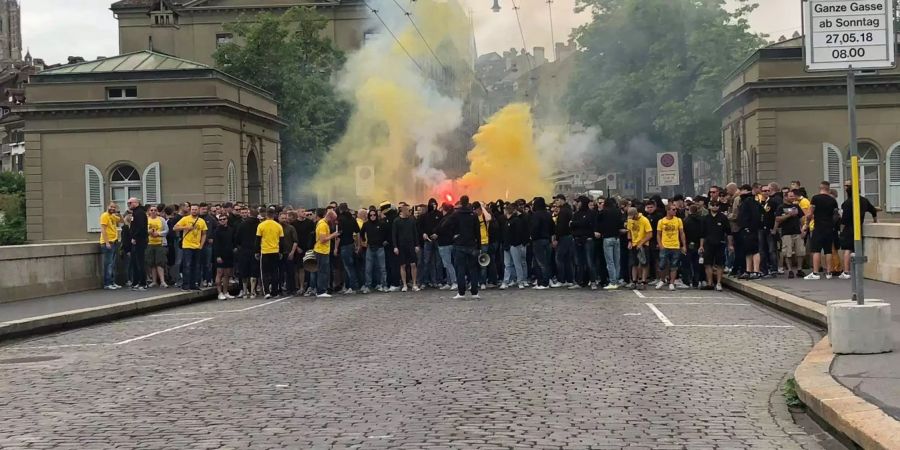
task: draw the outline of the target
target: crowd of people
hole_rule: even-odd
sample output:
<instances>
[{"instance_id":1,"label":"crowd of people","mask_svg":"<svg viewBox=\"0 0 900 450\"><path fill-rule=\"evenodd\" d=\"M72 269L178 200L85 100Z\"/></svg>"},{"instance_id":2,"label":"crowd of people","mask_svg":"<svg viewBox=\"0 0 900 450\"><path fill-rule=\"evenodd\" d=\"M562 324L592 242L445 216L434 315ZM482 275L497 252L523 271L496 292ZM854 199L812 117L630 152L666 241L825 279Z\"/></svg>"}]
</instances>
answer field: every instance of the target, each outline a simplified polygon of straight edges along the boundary
<instances>
[{"instance_id":1,"label":"crowd of people","mask_svg":"<svg viewBox=\"0 0 900 450\"><path fill-rule=\"evenodd\" d=\"M453 203L433 200L417 205L387 202L355 210L342 202L311 210L275 205L256 207L242 203L159 205L142 205L138 198L128 199L128 210L121 214L114 202L100 217L105 289L118 289L116 269L124 261L126 285L135 290L173 286L188 290L216 287L220 299L301 295L328 298L337 293L405 292L432 289L456 291L456 298L479 298L483 289L647 289L721 289L725 275L749 280L782 276L812 280L850 277L850 257L854 250L851 192L847 185L844 204L839 205L837 191L824 181L811 198L798 181L787 187L771 184L713 186L704 196L632 199L555 196L549 204L542 196L529 200L478 202L463 196ZM860 195L861 209L877 222L877 208Z\"/></svg>"}]
</instances>

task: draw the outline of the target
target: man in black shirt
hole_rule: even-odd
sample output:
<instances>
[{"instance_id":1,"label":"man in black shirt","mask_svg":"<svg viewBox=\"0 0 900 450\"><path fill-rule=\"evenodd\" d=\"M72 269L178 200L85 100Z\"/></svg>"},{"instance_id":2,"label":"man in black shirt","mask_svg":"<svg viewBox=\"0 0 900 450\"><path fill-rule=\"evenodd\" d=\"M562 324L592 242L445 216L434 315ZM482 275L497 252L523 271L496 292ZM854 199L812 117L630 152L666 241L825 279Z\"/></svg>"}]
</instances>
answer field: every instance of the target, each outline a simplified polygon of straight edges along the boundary
<instances>
[{"instance_id":1,"label":"man in black shirt","mask_svg":"<svg viewBox=\"0 0 900 450\"><path fill-rule=\"evenodd\" d=\"M739 277L743 279L760 279L759 231L761 229L762 215L762 209L755 196L750 185L744 184L740 190L740 201L737 213L737 224L740 234L740 243L743 247L743 254L745 257L745 266L746 272Z\"/></svg>"},{"instance_id":2,"label":"man in black shirt","mask_svg":"<svg viewBox=\"0 0 900 450\"><path fill-rule=\"evenodd\" d=\"M340 234L336 243L341 261L344 268L345 284L344 294L353 294L359 288L361 283L357 279L357 270L355 266L355 254L358 247L357 237L360 230L356 219L346 203L341 203L338 207L338 227Z\"/></svg>"},{"instance_id":3,"label":"man in black shirt","mask_svg":"<svg viewBox=\"0 0 900 450\"><path fill-rule=\"evenodd\" d=\"M457 294L454 299L464 299L468 281L473 299L480 299L479 293L479 277L480 273L478 261L481 245L481 234L479 220L470 203L468 196L464 195L460 198L459 205L455 210L441 226L446 228L454 236L453 245L453 260L457 277Z\"/></svg>"},{"instance_id":4,"label":"man in black shirt","mask_svg":"<svg viewBox=\"0 0 900 450\"><path fill-rule=\"evenodd\" d=\"M807 220L814 219L814 228L811 236L812 272L804 279L811 280L820 280L818 272L822 267L821 262L821 252L826 254L826 278L831 279L832 266L830 257L834 241L833 231L838 208L837 201L830 195L830 184L827 180L820 183L820 192L811 199L810 211L807 216Z\"/></svg>"},{"instance_id":5,"label":"man in black shirt","mask_svg":"<svg viewBox=\"0 0 900 450\"><path fill-rule=\"evenodd\" d=\"M399 211L400 217L394 221L392 228L392 235L394 246L394 255L398 257L400 266L401 292L407 292L407 265L411 270L411 281L413 285L413 291L416 292L420 290L417 283L417 261L420 248L418 245L418 233L415 220L410 215L410 210L409 206L401 206Z\"/></svg>"},{"instance_id":6,"label":"man in black shirt","mask_svg":"<svg viewBox=\"0 0 900 450\"><path fill-rule=\"evenodd\" d=\"M777 247L776 243L778 238L775 228L776 211L783 202L783 195L778 184L774 182L762 187L762 193L767 196L763 208L763 212L762 229L760 233L760 243L761 259L763 267L763 271L769 277L777 276L779 264L777 253Z\"/></svg>"},{"instance_id":7,"label":"man in black shirt","mask_svg":"<svg viewBox=\"0 0 900 450\"><path fill-rule=\"evenodd\" d=\"M806 253L805 245L803 241L802 234L801 218L803 214L797 200L799 193L797 189L789 191L783 202L775 211L775 230L781 233L782 253L789 279L795 277L794 267L799 270L801 266L801 262Z\"/></svg>"},{"instance_id":8,"label":"man in black shirt","mask_svg":"<svg viewBox=\"0 0 900 450\"><path fill-rule=\"evenodd\" d=\"M724 273L726 243L729 250L733 248L733 240L730 223L727 217L721 210L724 204L717 201L709 203L709 214L701 219L701 235L699 253L705 267L707 285L704 289L713 289L713 285L717 291L722 291L721 283Z\"/></svg>"},{"instance_id":9,"label":"man in black shirt","mask_svg":"<svg viewBox=\"0 0 900 450\"><path fill-rule=\"evenodd\" d=\"M129 198L128 205L132 214L131 232L132 256L132 265L133 269L132 278L133 281L132 290L145 290L147 285L147 274L145 268L145 254L148 244L148 228L146 210L137 198Z\"/></svg>"},{"instance_id":10,"label":"man in black shirt","mask_svg":"<svg viewBox=\"0 0 900 450\"><path fill-rule=\"evenodd\" d=\"M841 213L839 241L839 247L842 251L844 272L838 277L842 279L850 279L851 261L851 254L855 251L854 244L854 235L853 208L852 201L853 197L851 180L847 180L845 184L846 199L841 206ZM866 197L859 195L860 215L860 221L864 222L866 213L871 214L874 223L878 223L877 210Z\"/></svg>"},{"instance_id":11,"label":"man in black shirt","mask_svg":"<svg viewBox=\"0 0 900 450\"><path fill-rule=\"evenodd\" d=\"M529 220L533 254L538 270L538 282L533 288L537 290L549 289L549 282L551 270L550 262L551 246L550 242L554 227L553 220L550 213L547 209L547 205L543 197L536 197L533 201L533 211Z\"/></svg>"},{"instance_id":12,"label":"man in black shirt","mask_svg":"<svg viewBox=\"0 0 900 450\"><path fill-rule=\"evenodd\" d=\"M360 231L359 238L362 245L366 247L365 258L365 284L361 291L364 294L368 293L370 289L383 292L387 292L387 276L385 262L385 246L388 232L385 222L379 218L379 213L373 209L367 212L367 219Z\"/></svg>"},{"instance_id":13,"label":"man in black shirt","mask_svg":"<svg viewBox=\"0 0 900 450\"><path fill-rule=\"evenodd\" d=\"M236 264L237 274L243 285L243 298L255 298L256 294L257 280L260 273L260 266L254 258L257 242L256 233L260 220L258 219L257 210L251 211L248 207L242 210L243 220L238 226L236 231L235 242L237 250L236 257Z\"/></svg>"},{"instance_id":14,"label":"man in black shirt","mask_svg":"<svg viewBox=\"0 0 900 450\"><path fill-rule=\"evenodd\" d=\"M556 250L557 282L551 286L555 288L564 287L570 287L574 285L574 274L573 259L575 247L574 240L571 230L571 223L573 216L572 209L566 201L566 197L561 194L555 197L555 202L559 210L555 226L554 239L554 246Z\"/></svg>"}]
</instances>

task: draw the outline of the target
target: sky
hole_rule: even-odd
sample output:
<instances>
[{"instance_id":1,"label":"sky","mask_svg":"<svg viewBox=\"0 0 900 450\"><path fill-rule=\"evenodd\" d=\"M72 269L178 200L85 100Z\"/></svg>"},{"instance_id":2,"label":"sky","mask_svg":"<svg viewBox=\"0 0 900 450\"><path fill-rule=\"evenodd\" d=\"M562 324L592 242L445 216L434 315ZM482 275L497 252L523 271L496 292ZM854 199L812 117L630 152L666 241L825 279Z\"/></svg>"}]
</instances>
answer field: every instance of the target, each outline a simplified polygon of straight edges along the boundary
<instances>
[{"instance_id":1,"label":"sky","mask_svg":"<svg viewBox=\"0 0 900 450\"><path fill-rule=\"evenodd\" d=\"M66 62L68 56L80 56L91 59L101 56L112 56L118 53L117 26L109 6L113 0L20 0L22 7L23 44L35 58L42 58L49 64ZM549 10L546 0L499 0L502 9L497 14L491 11L492 0L463 0L468 6L474 19L478 52L503 51L513 47L522 49L523 35L526 48L541 46L547 48L547 56L552 58L552 45L549 16L552 12L554 37L557 42L565 41L573 28L589 20L588 14L577 15L573 12L575 0L553 0ZM758 0L760 7L750 19L754 30L770 34L774 40L783 34L789 35L800 28L800 0ZM519 17L522 25L521 34L512 2L519 6Z\"/></svg>"}]
</instances>

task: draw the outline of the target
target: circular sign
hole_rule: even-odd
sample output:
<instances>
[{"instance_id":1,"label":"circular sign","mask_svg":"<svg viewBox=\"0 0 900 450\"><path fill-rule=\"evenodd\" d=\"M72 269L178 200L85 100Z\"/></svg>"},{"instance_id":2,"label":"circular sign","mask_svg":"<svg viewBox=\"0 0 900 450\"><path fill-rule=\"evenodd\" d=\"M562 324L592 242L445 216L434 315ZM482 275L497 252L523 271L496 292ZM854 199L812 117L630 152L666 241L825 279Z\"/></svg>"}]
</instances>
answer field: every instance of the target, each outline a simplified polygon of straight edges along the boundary
<instances>
[{"instance_id":1,"label":"circular sign","mask_svg":"<svg viewBox=\"0 0 900 450\"><path fill-rule=\"evenodd\" d=\"M660 162L663 167L671 167L675 164L675 159L673 155L668 153L664 154L660 157Z\"/></svg>"}]
</instances>

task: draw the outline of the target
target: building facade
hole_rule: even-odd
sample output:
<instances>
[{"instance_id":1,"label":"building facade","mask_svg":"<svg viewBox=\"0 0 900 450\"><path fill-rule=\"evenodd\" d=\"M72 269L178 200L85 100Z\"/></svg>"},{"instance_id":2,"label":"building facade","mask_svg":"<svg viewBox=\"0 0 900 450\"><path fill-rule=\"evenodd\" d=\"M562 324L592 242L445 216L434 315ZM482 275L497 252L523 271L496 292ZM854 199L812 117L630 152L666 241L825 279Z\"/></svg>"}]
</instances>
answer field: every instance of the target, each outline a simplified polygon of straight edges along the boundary
<instances>
[{"instance_id":1,"label":"building facade","mask_svg":"<svg viewBox=\"0 0 900 450\"><path fill-rule=\"evenodd\" d=\"M231 41L235 37L225 30L225 25L243 20L251 20L254 15L266 12L279 14L294 6L315 6L317 12L328 18L328 23L324 32L334 43L337 48L346 51L358 49L364 41L367 30L367 10L363 2L354 0L313 1L309 0L121 0L112 4L111 9L118 20L120 54L148 49L209 65L214 64L213 55L218 46Z\"/></svg>"},{"instance_id":2,"label":"building facade","mask_svg":"<svg viewBox=\"0 0 900 450\"><path fill-rule=\"evenodd\" d=\"M0 64L7 65L12 62L17 62L22 61L21 9L18 0L0 0Z\"/></svg>"},{"instance_id":3,"label":"building facade","mask_svg":"<svg viewBox=\"0 0 900 450\"><path fill-rule=\"evenodd\" d=\"M741 183L799 181L813 193L821 180L828 180L834 187L849 178L849 129L845 72L810 73L805 71L801 36L759 49L732 74L723 92L723 102L719 109L722 119L724 179ZM857 108L861 182L861 191L872 203L890 213L900 213L900 68L863 74L857 77ZM840 200L844 196L843 189L839 188Z\"/></svg>"},{"instance_id":4,"label":"building facade","mask_svg":"<svg viewBox=\"0 0 900 450\"><path fill-rule=\"evenodd\" d=\"M277 104L268 93L207 66L149 51L143 51L50 69L32 77L25 90L29 101L17 110L26 122L24 170L26 179L27 232L29 241L50 241L94 239L99 231L99 217L109 202L116 202L124 212L128 197L138 197L148 204L157 203L247 201L253 204L281 202L279 130L284 124L278 120Z\"/></svg>"}]
</instances>

